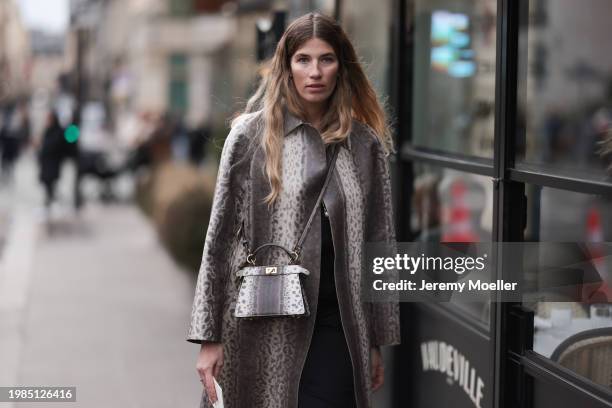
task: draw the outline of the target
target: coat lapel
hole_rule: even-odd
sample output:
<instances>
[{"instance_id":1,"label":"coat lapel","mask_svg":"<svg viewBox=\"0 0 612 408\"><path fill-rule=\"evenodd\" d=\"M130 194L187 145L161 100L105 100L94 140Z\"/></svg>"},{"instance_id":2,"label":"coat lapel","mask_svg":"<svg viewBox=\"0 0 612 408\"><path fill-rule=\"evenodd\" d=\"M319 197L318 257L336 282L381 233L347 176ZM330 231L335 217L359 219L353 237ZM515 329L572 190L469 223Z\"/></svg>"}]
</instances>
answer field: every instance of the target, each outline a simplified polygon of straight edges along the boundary
<instances>
[{"instance_id":1,"label":"coat lapel","mask_svg":"<svg viewBox=\"0 0 612 408\"><path fill-rule=\"evenodd\" d=\"M282 165L282 182L283 188L276 202L270 207L263 201L271 191L265 170L265 155L262 148L256 149L250 168L250 177L252 181L252 191L250 199L250 241L252 250L266 243L275 243L291 248L295 246L312 210L325 178L327 167L324 145L317 131L292 115L288 114L285 121L286 129L291 129L284 139ZM271 250L266 253L258 254L258 263L266 263L288 261L273 255L282 253ZM313 222L311 230L316 228Z\"/></svg>"}]
</instances>

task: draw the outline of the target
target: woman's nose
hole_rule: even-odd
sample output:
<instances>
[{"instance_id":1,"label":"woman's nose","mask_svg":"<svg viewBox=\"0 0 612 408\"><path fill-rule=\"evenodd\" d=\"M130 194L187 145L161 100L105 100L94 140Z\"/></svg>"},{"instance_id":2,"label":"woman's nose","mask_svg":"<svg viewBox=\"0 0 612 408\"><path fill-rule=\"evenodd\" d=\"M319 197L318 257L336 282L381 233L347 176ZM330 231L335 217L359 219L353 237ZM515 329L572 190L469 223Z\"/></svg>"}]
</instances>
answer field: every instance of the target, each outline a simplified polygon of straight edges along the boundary
<instances>
[{"instance_id":1,"label":"woman's nose","mask_svg":"<svg viewBox=\"0 0 612 408\"><path fill-rule=\"evenodd\" d=\"M318 65L319 64L315 62L311 68L310 73L310 77L315 77L317 78L322 76L321 71Z\"/></svg>"}]
</instances>

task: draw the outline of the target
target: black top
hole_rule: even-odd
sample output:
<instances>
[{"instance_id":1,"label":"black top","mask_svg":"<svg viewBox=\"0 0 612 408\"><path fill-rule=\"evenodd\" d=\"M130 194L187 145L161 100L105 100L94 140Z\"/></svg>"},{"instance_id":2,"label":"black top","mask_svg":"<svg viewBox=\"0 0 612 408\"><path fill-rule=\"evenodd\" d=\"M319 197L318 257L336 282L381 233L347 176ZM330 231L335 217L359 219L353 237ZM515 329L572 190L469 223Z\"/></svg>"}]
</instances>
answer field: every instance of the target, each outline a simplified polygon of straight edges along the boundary
<instances>
[{"instance_id":1,"label":"black top","mask_svg":"<svg viewBox=\"0 0 612 408\"><path fill-rule=\"evenodd\" d=\"M324 213L324 208L322 203L321 208L321 228L322 244L320 269L321 273L319 293L318 307L316 319L316 324L321 325L337 327L341 327L337 296L336 291L334 273L334 263L335 257L330 224L329 219Z\"/></svg>"}]
</instances>

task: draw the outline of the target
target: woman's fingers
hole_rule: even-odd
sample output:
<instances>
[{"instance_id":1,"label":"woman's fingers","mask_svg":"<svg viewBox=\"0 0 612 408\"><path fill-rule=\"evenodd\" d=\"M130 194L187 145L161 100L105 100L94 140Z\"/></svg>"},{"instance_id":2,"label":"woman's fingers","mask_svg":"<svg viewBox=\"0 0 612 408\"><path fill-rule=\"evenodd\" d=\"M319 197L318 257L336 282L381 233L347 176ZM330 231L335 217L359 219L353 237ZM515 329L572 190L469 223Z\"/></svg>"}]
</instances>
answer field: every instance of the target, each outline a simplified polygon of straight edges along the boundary
<instances>
[{"instance_id":1,"label":"woman's fingers","mask_svg":"<svg viewBox=\"0 0 612 408\"><path fill-rule=\"evenodd\" d=\"M218 397L216 393L214 382L214 378L219 376L223 363L223 356L222 345L219 343L202 343L202 344L196 367L203 385L210 400L213 404L217 401Z\"/></svg>"},{"instance_id":2,"label":"woman's fingers","mask_svg":"<svg viewBox=\"0 0 612 408\"><path fill-rule=\"evenodd\" d=\"M213 374L216 379L220 374L223 364L223 360L221 359L219 360L218 360L213 369Z\"/></svg>"},{"instance_id":3,"label":"woman's fingers","mask_svg":"<svg viewBox=\"0 0 612 408\"><path fill-rule=\"evenodd\" d=\"M372 361L371 369L372 385L372 390L375 391L379 389L383 385L384 381L384 369L381 355L379 349L372 349L372 353L371 357Z\"/></svg>"},{"instance_id":4,"label":"woman's fingers","mask_svg":"<svg viewBox=\"0 0 612 408\"><path fill-rule=\"evenodd\" d=\"M373 391L376 391L383 385L384 381L384 368L382 365L378 365L375 369L372 382L373 386Z\"/></svg>"},{"instance_id":5,"label":"woman's fingers","mask_svg":"<svg viewBox=\"0 0 612 408\"><path fill-rule=\"evenodd\" d=\"M210 401L214 404L217 400L216 390L214 385L213 374L211 369L210 369L205 372L204 384L206 389L207 394L209 397Z\"/></svg>"},{"instance_id":6,"label":"woman's fingers","mask_svg":"<svg viewBox=\"0 0 612 408\"><path fill-rule=\"evenodd\" d=\"M372 376L371 374L372 381L371 379L372 385L372 390L375 391L378 389L379 385L379 381L378 368L377 366L373 366L372 369Z\"/></svg>"}]
</instances>

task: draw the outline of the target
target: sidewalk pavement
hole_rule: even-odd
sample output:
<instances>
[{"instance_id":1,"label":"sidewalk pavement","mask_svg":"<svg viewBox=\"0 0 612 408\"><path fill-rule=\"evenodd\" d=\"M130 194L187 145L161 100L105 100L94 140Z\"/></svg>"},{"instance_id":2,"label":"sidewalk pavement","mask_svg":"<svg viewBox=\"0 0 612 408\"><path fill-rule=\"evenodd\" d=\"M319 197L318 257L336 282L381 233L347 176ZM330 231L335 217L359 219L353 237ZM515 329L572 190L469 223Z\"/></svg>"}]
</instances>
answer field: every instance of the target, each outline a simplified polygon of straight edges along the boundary
<instances>
[{"instance_id":1,"label":"sidewalk pavement","mask_svg":"<svg viewBox=\"0 0 612 408\"><path fill-rule=\"evenodd\" d=\"M199 347L185 341L194 290L194 276L181 270L171 261L159 242L151 225L133 205L102 206L89 202L80 219L66 217L58 221L50 236L27 205L14 207L6 244L0 262L0 386L76 386L77 403L53 403L53 407L198 407L201 395L201 387L194 367ZM42 407L41 403L18 403L19 407ZM12 407L7 403L0 403L0 407Z\"/></svg>"}]
</instances>

